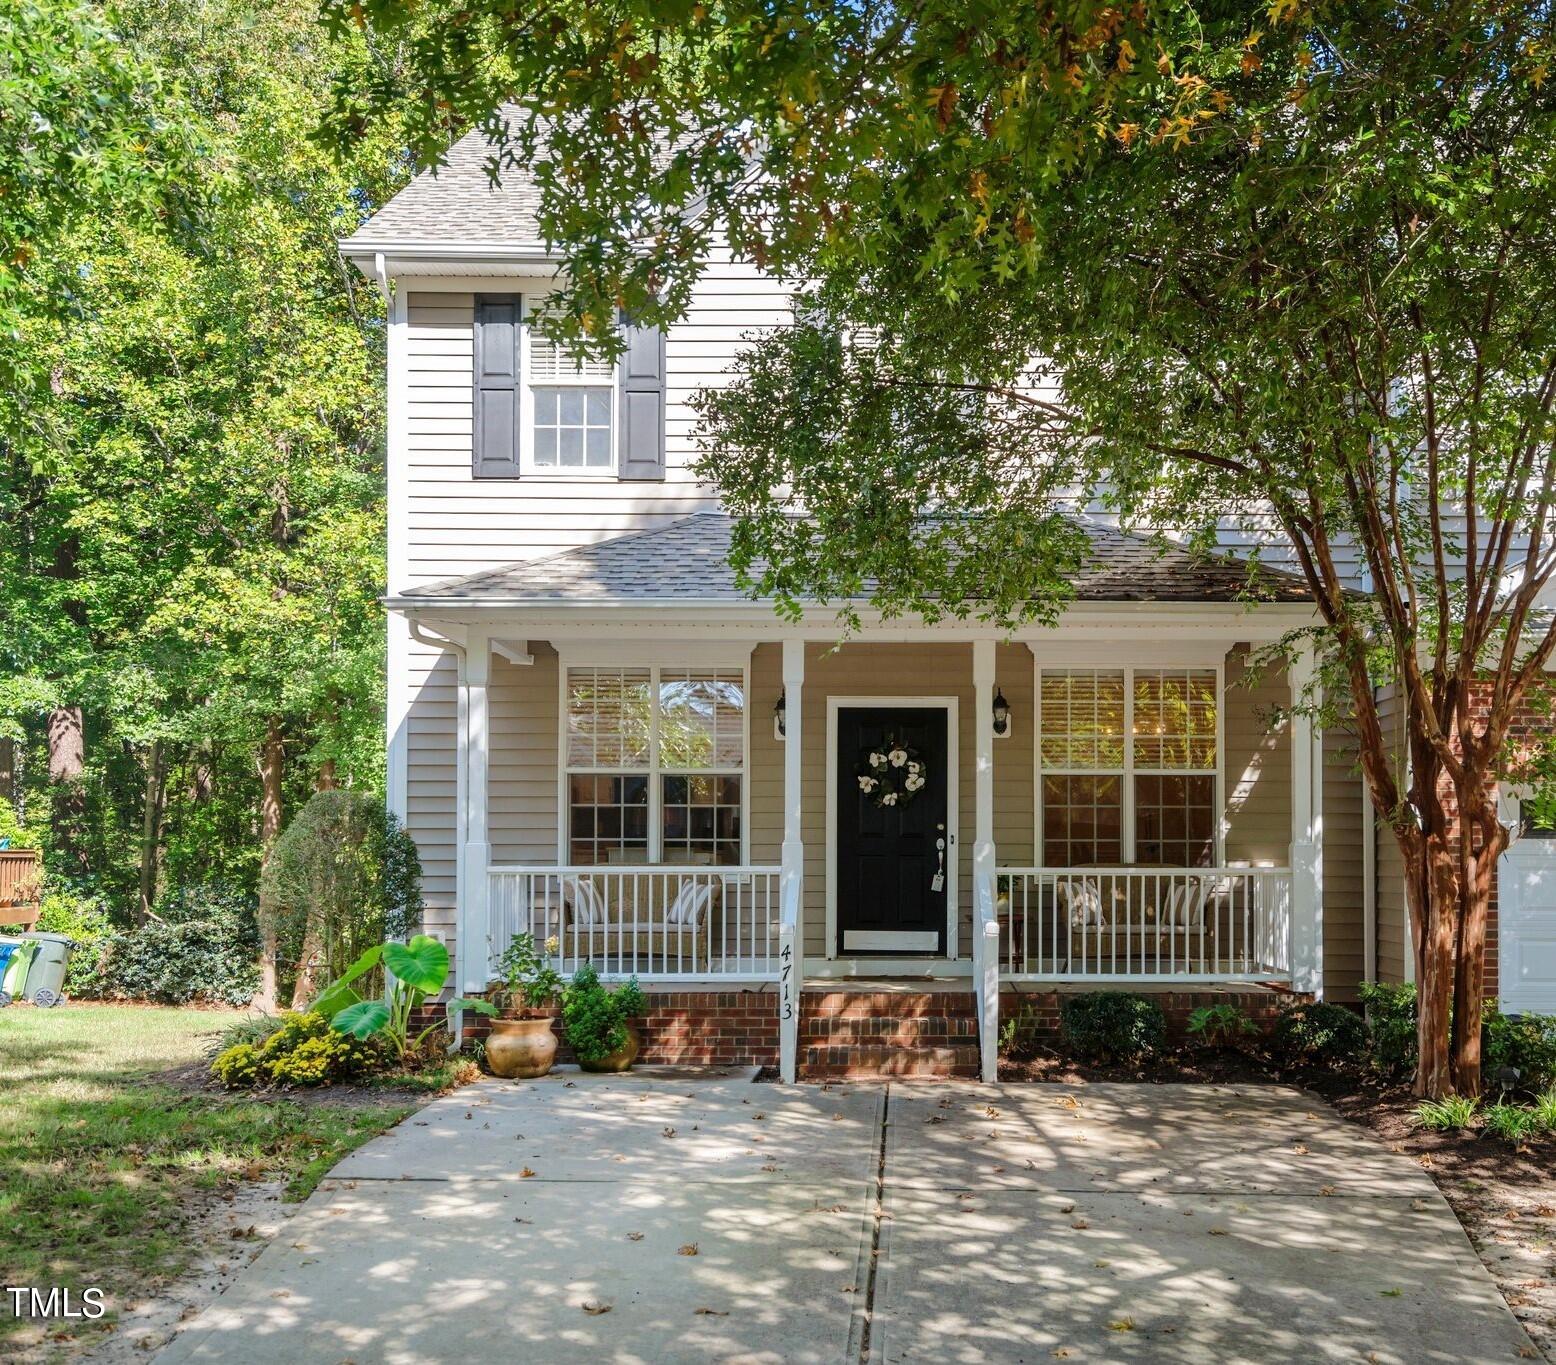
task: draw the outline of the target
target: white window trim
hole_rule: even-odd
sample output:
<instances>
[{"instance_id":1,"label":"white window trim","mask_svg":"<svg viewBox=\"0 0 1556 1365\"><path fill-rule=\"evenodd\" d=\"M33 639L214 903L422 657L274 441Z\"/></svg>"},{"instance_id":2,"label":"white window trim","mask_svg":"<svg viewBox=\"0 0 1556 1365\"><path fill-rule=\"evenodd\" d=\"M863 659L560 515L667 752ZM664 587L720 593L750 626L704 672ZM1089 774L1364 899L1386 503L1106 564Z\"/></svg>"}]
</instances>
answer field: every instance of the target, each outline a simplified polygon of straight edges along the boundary
<instances>
[{"instance_id":1,"label":"white window trim","mask_svg":"<svg viewBox=\"0 0 1556 1365\"><path fill-rule=\"evenodd\" d=\"M1117 768L1053 769L1078 775L1118 776L1121 780L1122 863L1132 865L1136 856L1136 803L1133 779L1138 776L1213 776L1214 866L1224 866L1227 825L1225 798L1225 720L1226 692L1224 659L1120 664L1079 658L1057 661L1034 656L1034 743L1033 747L1034 847L1039 866L1048 866L1044 835L1043 782L1045 770L1041 745L1045 736L1042 708L1042 672L1068 672L1094 670L1121 671L1124 675L1124 765ZM1213 769L1167 769L1135 766L1134 758L1134 683L1136 670L1151 673L1182 671L1214 672L1217 703L1215 722L1215 764Z\"/></svg>"},{"instance_id":2,"label":"white window trim","mask_svg":"<svg viewBox=\"0 0 1556 1365\"><path fill-rule=\"evenodd\" d=\"M537 301L548 296L523 293L519 295L521 318L519 344L520 430L519 436L521 477L563 480L606 479L614 481L618 478L618 449L620 413L619 388L619 361L613 366L610 378L579 375L550 377L539 381L532 376L530 356L532 311ZM545 387L608 387L610 391L611 418L608 460L605 466L538 465L534 455L534 389L537 385Z\"/></svg>"},{"instance_id":3,"label":"white window trim","mask_svg":"<svg viewBox=\"0 0 1556 1365\"><path fill-rule=\"evenodd\" d=\"M731 659L729 650L651 651L648 657L623 658L619 647L560 652L558 660L558 760L556 857L558 866L570 866L570 775L644 774L649 780L647 866L680 866L664 863L663 799L662 776L741 776L739 867L750 866L751 745L750 741L751 695L749 656ZM649 764L639 770L620 767L570 766L568 750L568 675L572 668L631 669L647 671L654 702L650 715ZM659 691L662 673L704 670L740 672L742 692L742 766L738 768L666 769L659 764Z\"/></svg>"}]
</instances>

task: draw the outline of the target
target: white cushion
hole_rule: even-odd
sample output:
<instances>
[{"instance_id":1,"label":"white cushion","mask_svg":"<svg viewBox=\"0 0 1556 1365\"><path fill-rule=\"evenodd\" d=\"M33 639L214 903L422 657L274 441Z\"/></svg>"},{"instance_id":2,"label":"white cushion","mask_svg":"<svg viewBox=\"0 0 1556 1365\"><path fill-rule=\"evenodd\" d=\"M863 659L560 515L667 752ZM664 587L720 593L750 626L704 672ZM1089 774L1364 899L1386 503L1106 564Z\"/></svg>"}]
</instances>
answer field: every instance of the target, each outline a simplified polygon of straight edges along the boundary
<instances>
[{"instance_id":1,"label":"white cushion","mask_svg":"<svg viewBox=\"0 0 1556 1365\"><path fill-rule=\"evenodd\" d=\"M1198 878L1179 881L1172 889L1164 906L1162 918L1166 926L1192 929L1202 927L1204 918L1205 884Z\"/></svg>"},{"instance_id":2,"label":"white cushion","mask_svg":"<svg viewBox=\"0 0 1556 1365\"><path fill-rule=\"evenodd\" d=\"M587 877L570 876L562 878L561 885L563 898L571 908L573 923L581 927L589 927L599 924L603 925L606 918L605 907L597 890Z\"/></svg>"},{"instance_id":3,"label":"white cushion","mask_svg":"<svg viewBox=\"0 0 1556 1365\"><path fill-rule=\"evenodd\" d=\"M666 912L666 924L672 926L695 927L701 923L711 903L714 889L710 882L697 880L684 882Z\"/></svg>"},{"instance_id":4,"label":"white cushion","mask_svg":"<svg viewBox=\"0 0 1556 1365\"><path fill-rule=\"evenodd\" d=\"M1088 924L1103 925L1103 905L1100 884L1093 880L1084 878L1077 882L1067 882L1060 885L1057 893L1060 904L1068 909L1072 927L1079 928Z\"/></svg>"}]
</instances>

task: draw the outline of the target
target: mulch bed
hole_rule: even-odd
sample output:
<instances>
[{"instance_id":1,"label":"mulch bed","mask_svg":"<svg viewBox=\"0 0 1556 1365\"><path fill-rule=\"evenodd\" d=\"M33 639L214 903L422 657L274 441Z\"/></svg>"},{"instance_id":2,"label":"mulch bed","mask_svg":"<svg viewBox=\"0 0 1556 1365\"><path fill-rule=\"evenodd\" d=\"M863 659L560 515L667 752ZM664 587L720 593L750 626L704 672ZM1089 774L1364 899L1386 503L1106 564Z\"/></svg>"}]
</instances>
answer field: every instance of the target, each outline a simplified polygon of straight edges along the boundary
<instances>
[{"instance_id":1,"label":"mulch bed","mask_svg":"<svg viewBox=\"0 0 1556 1365\"><path fill-rule=\"evenodd\" d=\"M1234 1051L1184 1052L1137 1064L1091 1065L1040 1048L1029 1055L1000 1061L1001 1081L1076 1085L1088 1082L1278 1084L1298 1086L1326 1100L1341 1116L1368 1129L1393 1151L1416 1161L1432 1178L1450 1204L1509 1305L1547 1360L1556 1363L1556 1134L1542 1134L1517 1153L1504 1141L1479 1132L1432 1132L1414 1121L1418 1101L1405 1087L1353 1069L1280 1066L1270 1059Z\"/></svg>"}]
</instances>

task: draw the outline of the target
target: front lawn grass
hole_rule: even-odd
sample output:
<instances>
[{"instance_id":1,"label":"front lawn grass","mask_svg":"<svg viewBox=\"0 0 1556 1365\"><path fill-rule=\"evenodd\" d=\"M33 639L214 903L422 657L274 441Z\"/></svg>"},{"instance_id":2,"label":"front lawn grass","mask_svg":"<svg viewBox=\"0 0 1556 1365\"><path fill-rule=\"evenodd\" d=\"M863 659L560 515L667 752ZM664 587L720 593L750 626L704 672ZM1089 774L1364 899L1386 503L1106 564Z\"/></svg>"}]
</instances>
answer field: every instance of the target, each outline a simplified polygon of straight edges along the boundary
<instances>
[{"instance_id":1,"label":"front lawn grass","mask_svg":"<svg viewBox=\"0 0 1556 1365\"><path fill-rule=\"evenodd\" d=\"M323 1103L269 1093L205 1094L158 1075L201 1064L216 1034L237 1016L230 1012L72 1004L50 1011L13 1005L0 1015L0 1285L102 1287L115 1308L186 1269L195 1254L190 1223L212 1193L248 1180L285 1180L288 1199L303 1199L343 1155L397 1122L415 1107L403 1094L359 1090ZM0 1312L0 1341L24 1325L10 1316L8 1298Z\"/></svg>"}]
</instances>

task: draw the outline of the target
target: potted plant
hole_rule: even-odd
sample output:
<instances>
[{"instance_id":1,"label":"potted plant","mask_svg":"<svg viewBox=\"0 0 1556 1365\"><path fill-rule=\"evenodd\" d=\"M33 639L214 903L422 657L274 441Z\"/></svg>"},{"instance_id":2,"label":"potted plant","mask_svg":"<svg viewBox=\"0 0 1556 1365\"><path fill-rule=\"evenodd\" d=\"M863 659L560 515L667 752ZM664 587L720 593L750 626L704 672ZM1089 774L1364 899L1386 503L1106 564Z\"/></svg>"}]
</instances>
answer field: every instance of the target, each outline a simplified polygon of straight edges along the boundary
<instances>
[{"instance_id":1,"label":"potted plant","mask_svg":"<svg viewBox=\"0 0 1556 1365\"><path fill-rule=\"evenodd\" d=\"M508 1014L493 1021L486 1043L486 1060L493 1073L503 1078L530 1079L545 1075L554 1063L558 1041L553 1029L552 1008L562 986L561 978L551 964L551 955L557 951L557 939L546 940L543 956L530 933L516 934L499 960L503 983L495 993L503 999Z\"/></svg>"},{"instance_id":2,"label":"potted plant","mask_svg":"<svg viewBox=\"0 0 1556 1365\"><path fill-rule=\"evenodd\" d=\"M562 1015L566 1036L582 1069L594 1072L619 1072L630 1068L640 1049L640 1037L627 1021L645 1014L645 999L635 976L617 990L611 992L601 983L594 968L586 964L579 969L563 992Z\"/></svg>"}]
</instances>

